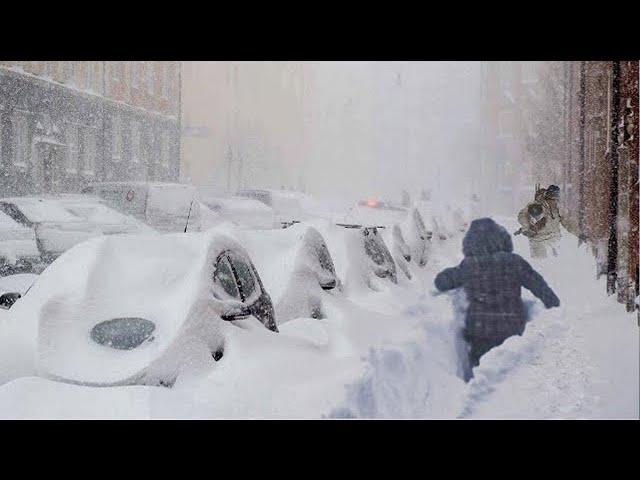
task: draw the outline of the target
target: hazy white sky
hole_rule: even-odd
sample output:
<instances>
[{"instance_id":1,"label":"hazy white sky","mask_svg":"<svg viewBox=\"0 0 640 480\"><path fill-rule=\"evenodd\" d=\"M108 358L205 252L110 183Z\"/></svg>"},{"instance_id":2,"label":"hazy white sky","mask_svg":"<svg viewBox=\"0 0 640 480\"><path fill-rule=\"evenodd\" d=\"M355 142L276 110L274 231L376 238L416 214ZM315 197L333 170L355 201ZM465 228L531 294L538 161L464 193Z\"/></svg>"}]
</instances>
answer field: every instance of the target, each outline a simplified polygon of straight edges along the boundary
<instances>
[{"instance_id":1,"label":"hazy white sky","mask_svg":"<svg viewBox=\"0 0 640 480\"><path fill-rule=\"evenodd\" d=\"M468 166L477 160L477 138L479 115L480 70L479 63L445 62L320 62L310 65L313 81L310 102L311 121L306 130L308 159L307 188L317 193L338 193L345 195L398 198L402 189L418 192L422 188L446 188L453 191L465 191L469 188Z\"/></svg>"}]
</instances>

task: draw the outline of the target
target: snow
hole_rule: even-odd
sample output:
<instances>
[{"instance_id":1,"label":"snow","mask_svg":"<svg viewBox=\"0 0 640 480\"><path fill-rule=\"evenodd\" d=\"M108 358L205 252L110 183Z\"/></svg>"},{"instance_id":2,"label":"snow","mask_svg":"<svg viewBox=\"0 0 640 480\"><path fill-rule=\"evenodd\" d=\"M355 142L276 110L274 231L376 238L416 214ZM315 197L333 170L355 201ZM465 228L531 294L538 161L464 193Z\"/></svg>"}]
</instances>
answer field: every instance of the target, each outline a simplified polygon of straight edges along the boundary
<instances>
[{"instance_id":1,"label":"snow","mask_svg":"<svg viewBox=\"0 0 640 480\"><path fill-rule=\"evenodd\" d=\"M197 200L198 190L191 185L174 183L130 181L132 182L98 182L89 185L88 190L100 197L111 207L128 215L132 215L148 224L154 228L164 232L183 232L188 220L188 231L197 231L201 230L199 204Z\"/></svg>"},{"instance_id":2,"label":"snow","mask_svg":"<svg viewBox=\"0 0 640 480\"><path fill-rule=\"evenodd\" d=\"M118 212L101 203L99 199L83 195L57 195L59 196L28 197L19 197L3 199L3 201L16 205L21 212L34 224L35 234L40 240L45 251L56 253L61 253L75 245L90 238L104 234L127 233L150 233L154 230L133 218ZM34 237L32 246L29 242L22 241L20 245L9 245L18 251L13 255L23 256L32 255L39 256ZM0 241L0 253L3 248ZM35 254L32 247L36 247ZM0 230L0 239L3 234Z\"/></svg>"},{"instance_id":3,"label":"snow","mask_svg":"<svg viewBox=\"0 0 640 480\"><path fill-rule=\"evenodd\" d=\"M57 222L61 223L74 222L78 222L82 219L67 210L59 203L51 199L35 197L15 197L2 199L4 201L15 204L23 213L27 217L29 221L34 223L49 222Z\"/></svg>"},{"instance_id":4,"label":"snow","mask_svg":"<svg viewBox=\"0 0 640 480\"><path fill-rule=\"evenodd\" d=\"M82 384L104 385L133 383L144 377L144 381L152 383L157 378L173 378L183 366L191 362L211 361L211 353L223 345L224 327L219 316L225 306L211 295L211 270L220 251L231 247L243 251L232 240L212 234L139 236L117 235L92 239L69 250L42 273L27 295L13 306L7 323L21 334L23 355L36 355L35 365L31 361L26 367L46 377ZM123 317L137 317L151 320L155 324L154 339L132 350L117 350L89 341L89 331L98 322Z\"/></svg>"},{"instance_id":5,"label":"snow","mask_svg":"<svg viewBox=\"0 0 640 480\"><path fill-rule=\"evenodd\" d=\"M24 273L26 274L18 274L0 277L0 294L7 292L17 292L23 294L28 290L38 277L38 275Z\"/></svg>"},{"instance_id":6,"label":"snow","mask_svg":"<svg viewBox=\"0 0 640 480\"><path fill-rule=\"evenodd\" d=\"M20 258L29 257L34 258L39 256L35 235L34 231L15 222L12 218L0 211L0 258L10 263L14 263Z\"/></svg>"},{"instance_id":7,"label":"snow","mask_svg":"<svg viewBox=\"0 0 640 480\"><path fill-rule=\"evenodd\" d=\"M207 197L202 199L200 210L204 230L222 222L231 222L239 226L249 228L262 229L281 228L277 223L273 209L258 201L250 198L239 197L221 198Z\"/></svg>"},{"instance_id":8,"label":"snow","mask_svg":"<svg viewBox=\"0 0 640 480\"><path fill-rule=\"evenodd\" d=\"M547 311L526 291L523 297L532 304L533 317L522 337L512 337L483 357L469 384L460 379L464 345L458 336L462 320L455 295L433 295L433 279L438 270L460 262L462 232L451 230L449 238L432 242L428 264L423 268L408 262L412 280L400 276L398 285L376 277L366 282L358 255L361 233L318 220L271 232L270 240L259 243L258 236L245 243L273 299L289 289L287 273L295 270L300 235L312 225L320 232L331 252L343 290L323 296L323 319L300 317L279 324L280 334L269 331L253 318L224 327L224 356L218 363L196 358L170 389L150 386L91 387L59 382L37 376L35 368L29 368L29 355L16 347L36 334L23 313L0 317L0 366L0 418L466 418L638 418L638 362L639 350L637 318L605 293L604 279L595 279L595 261L585 246L578 247L577 239L564 231L560 257L531 262L561 298L561 307ZM147 268L168 283L190 270L177 265L188 257L202 258L187 239L183 248L162 248L151 238L137 249L146 250L149 263L127 271L127 276L138 277L136 299L149 296L140 277ZM96 274L97 268L75 265L75 279L58 276L54 262L31 290L38 311L58 291L83 291L84 285L117 284ZM158 305L144 307L176 312L179 308L162 302L170 290L160 290L151 296ZM513 238L515 251L529 261L528 241L520 236ZM514 219L494 218L512 232L518 227ZM95 239L74 248L96 248L107 240ZM216 235L227 228L231 237L237 227L216 227ZM13 307L25 311L24 298ZM67 287L54 284L54 277ZM426 224L433 220L423 213Z\"/></svg>"},{"instance_id":9,"label":"snow","mask_svg":"<svg viewBox=\"0 0 640 480\"><path fill-rule=\"evenodd\" d=\"M638 418L639 338L635 315L627 314L614 298L605 296L603 280L596 280L594 262L586 248L578 249L576 239L566 233L562 241L562 257L548 261L530 262L542 273L561 299L561 308L545 311L535 303L534 316L522 337L512 337L483 357L468 385L457 379L452 359L459 358L461 344L453 334L461 319L443 320L451 309L443 296L432 298L432 309L426 309L422 327L423 333L404 345L375 349L370 352L365 371L359 380L348 386L345 401L330 412L333 417L398 418L473 418L540 419L589 418ZM528 258L526 242L516 237L515 248L523 257ZM508 228L517 226L511 219L495 218Z\"/></svg>"}]
</instances>

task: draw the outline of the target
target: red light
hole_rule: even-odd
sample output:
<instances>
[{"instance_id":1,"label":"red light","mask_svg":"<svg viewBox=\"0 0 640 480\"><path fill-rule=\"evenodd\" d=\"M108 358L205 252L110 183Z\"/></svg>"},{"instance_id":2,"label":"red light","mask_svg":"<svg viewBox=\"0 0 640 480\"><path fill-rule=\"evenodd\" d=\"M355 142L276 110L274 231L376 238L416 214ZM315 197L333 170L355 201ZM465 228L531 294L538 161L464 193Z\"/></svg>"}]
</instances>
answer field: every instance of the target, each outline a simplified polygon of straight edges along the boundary
<instances>
[{"instance_id":1,"label":"red light","mask_svg":"<svg viewBox=\"0 0 640 480\"><path fill-rule=\"evenodd\" d=\"M377 205L377 201L373 200L369 199L371 200L367 200L367 206L372 207L376 207Z\"/></svg>"}]
</instances>

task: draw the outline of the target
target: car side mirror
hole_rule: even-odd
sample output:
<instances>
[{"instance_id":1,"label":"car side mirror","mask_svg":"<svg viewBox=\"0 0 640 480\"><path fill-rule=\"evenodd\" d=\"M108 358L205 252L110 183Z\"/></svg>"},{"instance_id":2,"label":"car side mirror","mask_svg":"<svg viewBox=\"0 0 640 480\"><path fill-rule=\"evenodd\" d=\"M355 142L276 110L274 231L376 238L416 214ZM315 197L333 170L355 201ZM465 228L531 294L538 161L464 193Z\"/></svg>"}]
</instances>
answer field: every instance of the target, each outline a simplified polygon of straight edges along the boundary
<instances>
[{"instance_id":1,"label":"car side mirror","mask_svg":"<svg viewBox=\"0 0 640 480\"><path fill-rule=\"evenodd\" d=\"M0 295L0 308L5 309L10 309L17 300L23 296L17 292L8 292Z\"/></svg>"}]
</instances>

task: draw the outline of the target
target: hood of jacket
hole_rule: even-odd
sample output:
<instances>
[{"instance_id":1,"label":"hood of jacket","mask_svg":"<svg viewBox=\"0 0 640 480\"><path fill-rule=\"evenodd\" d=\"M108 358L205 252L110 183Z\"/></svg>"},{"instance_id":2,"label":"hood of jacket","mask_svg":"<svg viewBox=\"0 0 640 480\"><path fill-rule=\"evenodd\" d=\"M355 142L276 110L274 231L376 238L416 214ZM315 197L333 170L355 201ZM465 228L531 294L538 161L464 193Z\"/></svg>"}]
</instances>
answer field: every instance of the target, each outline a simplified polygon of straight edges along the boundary
<instances>
[{"instance_id":1,"label":"hood of jacket","mask_svg":"<svg viewBox=\"0 0 640 480\"><path fill-rule=\"evenodd\" d=\"M471 222L470 226L463 240L463 252L466 257L490 255L495 253L502 252L512 253L513 249L513 245L511 237L507 230L489 218L481 218Z\"/></svg>"}]
</instances>

